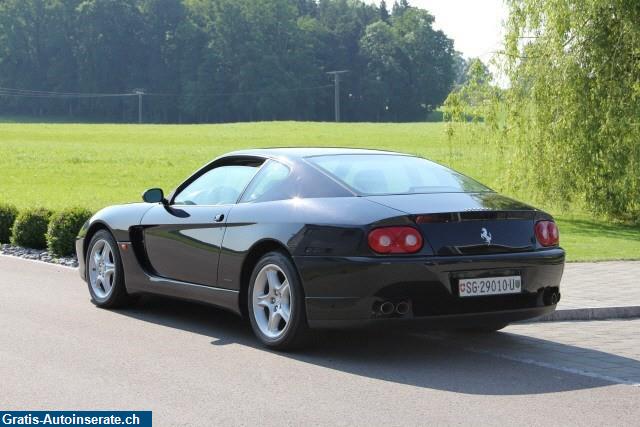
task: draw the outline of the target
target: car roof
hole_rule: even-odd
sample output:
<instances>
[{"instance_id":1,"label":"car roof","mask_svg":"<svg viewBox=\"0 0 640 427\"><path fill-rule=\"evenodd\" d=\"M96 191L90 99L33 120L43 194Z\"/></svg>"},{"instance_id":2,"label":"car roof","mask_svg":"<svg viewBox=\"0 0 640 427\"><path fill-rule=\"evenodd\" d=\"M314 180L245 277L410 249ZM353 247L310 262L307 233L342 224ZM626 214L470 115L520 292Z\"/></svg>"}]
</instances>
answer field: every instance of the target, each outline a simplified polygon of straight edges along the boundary
<instances>
[{"instance_id":1,"label":"car roof","mask_svg":"<svg viewBox=\"0 0 640 427\"><path fill-rule=\"evenodd\" d=\"M351 148L327 147L279 147L275 148L267 148L243 150L236 151L225 154L223 157L234 156L251 156L268 157L298 159L308 157L326 155L373 155L377 154L398 155L409 155L405 153L381 150Z\"/></svg>"}]
</instances>

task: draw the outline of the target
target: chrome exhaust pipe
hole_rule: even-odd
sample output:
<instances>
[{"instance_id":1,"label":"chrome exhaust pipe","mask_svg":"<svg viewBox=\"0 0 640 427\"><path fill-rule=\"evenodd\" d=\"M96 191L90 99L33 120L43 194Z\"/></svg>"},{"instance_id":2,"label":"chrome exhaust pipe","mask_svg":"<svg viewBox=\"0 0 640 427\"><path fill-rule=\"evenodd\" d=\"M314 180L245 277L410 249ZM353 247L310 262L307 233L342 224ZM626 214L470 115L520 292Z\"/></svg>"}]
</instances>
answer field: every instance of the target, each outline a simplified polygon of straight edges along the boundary
<instances>
[{"instance_id":1,"label":"chrome exhaust pipe","mask_svg":"<svg viewBox=\"0 0 640 427\"><path fill-rule=\"evenodd\" d=\"M396 306L396 313L400 315L405 315L409 312L410 308L410 307L409 303L405 301L400 301Z\"/></svg>"},{"instance_id":2,"label":"chrome exhaust pipe","mask_svg":"<svg viewBox=\"0 0 640 427\"><path fill-rule=\"evenodd\" d=\"M395 308L394 304L388 301L385 301L380 305L379 310L381 314L385 315L389 315L393 313L395 309Z\"/></svg>"},{"instance_id":3,"label":"chrome exhaust pipe","mask_svg":"<svg viewBox=\"0 0 640 427\"><path fill-rule=\"evenodd\" d=\"M560 293L556 291L552 291L545 294L543 300L546 305L555 305L559 302L560 298Z\"/></svg>"}]
</instances>

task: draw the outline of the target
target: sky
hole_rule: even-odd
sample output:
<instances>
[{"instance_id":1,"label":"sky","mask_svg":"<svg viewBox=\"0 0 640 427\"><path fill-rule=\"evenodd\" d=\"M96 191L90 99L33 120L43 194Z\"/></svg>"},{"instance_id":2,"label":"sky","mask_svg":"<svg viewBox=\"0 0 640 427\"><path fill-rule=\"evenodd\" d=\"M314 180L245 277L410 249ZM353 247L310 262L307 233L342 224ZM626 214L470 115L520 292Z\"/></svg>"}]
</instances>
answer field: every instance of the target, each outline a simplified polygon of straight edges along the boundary
<instances>
[{"instance_id":1,"label":"sky","mask_svg":"<svg viewBox=\"0 0 640 427\"><path fill-rule=\"evenodd\" d=\"M454 40L455 49L460 52L466 57L478 57L487 63L491 58L491 53L501 48L503 35L502 24L508 15L503 0L409 0L410 5L428 10L435 18L435 28L443 31L446 35ZM389 9L393 4L393 0L386 0ZM379 0L371 0L371 2L379 4Z\"/></svg>"}]
</instances>

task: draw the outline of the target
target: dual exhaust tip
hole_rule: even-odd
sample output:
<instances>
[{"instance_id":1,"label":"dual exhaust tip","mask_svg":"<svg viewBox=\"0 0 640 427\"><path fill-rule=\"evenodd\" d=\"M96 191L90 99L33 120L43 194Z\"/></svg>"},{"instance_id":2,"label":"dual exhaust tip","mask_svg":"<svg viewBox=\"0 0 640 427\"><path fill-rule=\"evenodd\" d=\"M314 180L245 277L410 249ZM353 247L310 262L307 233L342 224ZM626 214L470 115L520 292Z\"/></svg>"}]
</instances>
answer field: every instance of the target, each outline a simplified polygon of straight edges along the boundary
<instances>
[{"instance_id":1,"label":"dual exhaust tip","mask_svg":"<svg viewBox=\"0 0 640 427\"><path fill-rule=\"evenodd\" d=\"M547 305L556 305L560 300L561 294L556 290L551 290L547 292L546 291L543 297L543 302Z\"/></svg>"},{"instance_id":2,"label":"dual exhaust tip","mask_svg":"<svg viewBox=\"0 0 640 427\"><path fill-rule=\"evenodd\" d=\"M394 314L394 313L403 316L409 313L411 307L408 301L402 301L395 303L388 301L384 301L378 305L376 312L381 315L388 316ZM545 292L543 299L546 305L556 305L560 301L561 295L556 289Z\"/></svg>"},{"instance_id":3,"label":"dual exhaust tip","mask_svg":"<svg viewBox=\"0 0 640 427\"><path fill-rule=\"evenodd\" d=\"M379 306L377 311L383 315L390 315L395 313L399 315L404 315L408 314L410 310L410 304L406 301L401 301L395 304L389 301L383 301Z\"/></svg>"}]
</instances>

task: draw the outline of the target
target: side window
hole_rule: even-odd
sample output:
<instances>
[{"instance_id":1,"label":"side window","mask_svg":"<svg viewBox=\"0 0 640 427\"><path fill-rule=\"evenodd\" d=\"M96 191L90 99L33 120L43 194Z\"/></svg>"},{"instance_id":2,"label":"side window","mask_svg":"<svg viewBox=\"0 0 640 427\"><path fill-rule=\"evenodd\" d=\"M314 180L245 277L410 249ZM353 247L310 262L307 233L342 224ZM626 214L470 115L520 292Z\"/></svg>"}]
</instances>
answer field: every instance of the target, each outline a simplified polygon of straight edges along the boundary
<instances>
[{"instance_id":1,"label":"side window","mask_svg":"<svg viewBox=\"0 0 640 427\"><path fill-rule=\"evenodd\" d=\"M283 183L289 178L290 171L288 167L274 160L270 160L261 170L246 190L241 202L272 201L288 198L287 191Z\"/></svg>"},{"instance_id":2,"label":"side window","mask_svg":"<svg viewBox=\"0 0 640 427\"><path fill-rule=\"evenodd\" d=\"M186 187L175 197L174 204L183 205L218 205L235 203L243 190L250 181L258 169L256 165L230 165L228 166L222 166L209 170Z\"/></svg>"}]
</instances>

